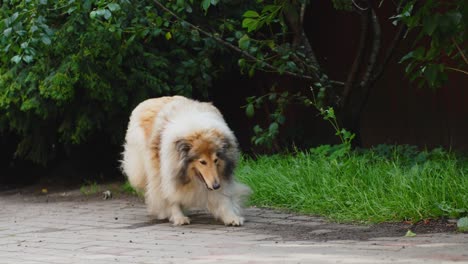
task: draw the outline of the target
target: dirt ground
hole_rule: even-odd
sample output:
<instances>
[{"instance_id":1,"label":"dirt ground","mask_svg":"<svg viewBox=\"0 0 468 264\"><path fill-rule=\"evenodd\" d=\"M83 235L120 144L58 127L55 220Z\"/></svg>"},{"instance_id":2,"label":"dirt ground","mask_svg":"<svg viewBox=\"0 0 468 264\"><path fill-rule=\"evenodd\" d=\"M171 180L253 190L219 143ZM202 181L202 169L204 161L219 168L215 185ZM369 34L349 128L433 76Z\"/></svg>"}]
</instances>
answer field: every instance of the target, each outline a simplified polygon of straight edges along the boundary
<instances>
[{"instance_id":1,"label":"dirt ground","mask_svg":"<svg viewBox=\"0 0 468 264\"><path fill-rule=\"evenodd\" d=\"M343 224L331 222L317 216L307 216L281 211L262 208L249 208L246 212L247 223L243 227L254 233L274 235L281 237L284 241L299 240L326 241L331 240L356 240L360 241L380 237L403 237L410 229L414 234L456 233L456 220L442 219L430 219L416 223L402 222L385 223L369 225L357 224ZM110 190L112 194L112 199L124 199L132 203L140 205L144 202L142 198L121 191L121 182L101 185L92 193L84 194L80 188L75 186L50 186L36 185L24 187L0 187L0 196L16 196L29 202L48 203L68 201L80 202L103 199L104 190ZM223 225L204 212L192 212L191 217L193 223L219 225ZM154 220L141 223L138 227L158 224L166 221ZM249 214L256 217L250 217L257 220L249 221Z\"/></svg>"}]
</instances>

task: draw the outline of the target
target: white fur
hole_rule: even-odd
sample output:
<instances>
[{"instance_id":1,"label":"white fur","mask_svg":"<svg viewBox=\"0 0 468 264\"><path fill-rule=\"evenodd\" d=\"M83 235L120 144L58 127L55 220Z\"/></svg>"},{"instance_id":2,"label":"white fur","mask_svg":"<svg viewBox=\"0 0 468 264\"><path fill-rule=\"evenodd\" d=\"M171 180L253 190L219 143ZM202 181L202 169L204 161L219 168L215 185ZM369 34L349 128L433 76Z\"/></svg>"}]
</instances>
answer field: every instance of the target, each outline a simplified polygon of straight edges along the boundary
<instances>
[{"instance_id":1,"label":"white fur","mask_svg":"<svg viewBox=\"0 0 468 264\"><path fill-rule=\"evenodd\" d=\"M175 225L190 224L190 219L183 214L182 209L190 209L201 208L208 209L217 219L221 219L226 225L243 225L244 219L241 214L241 206L243 199L250 194L250 188L233 180L223 181L219 190L208 190L201 181L193 180L185 186L178 185L174 179L174 170L181 162L175 144L177 140L186 138L196 132L214 130L219 132L232 143L230 151L236 162L238 157L237 143L234 135L225 122L219 110L209 103L202 103L179 96L169 98L151 99L143 102L135 108L131 115L126 137L123 154L122 167L129 180L130 184L137 189L145 191L145 199L149 213L160 219L168 219ZM155 104L164 105L156 110L157 114L152 123L151 134L147 135L140 121L143 114L155 109ZM155 146L159 147L159 164L153 159ZM221 139L213 138L213 142Z\"/></svg>"}]
</instances>

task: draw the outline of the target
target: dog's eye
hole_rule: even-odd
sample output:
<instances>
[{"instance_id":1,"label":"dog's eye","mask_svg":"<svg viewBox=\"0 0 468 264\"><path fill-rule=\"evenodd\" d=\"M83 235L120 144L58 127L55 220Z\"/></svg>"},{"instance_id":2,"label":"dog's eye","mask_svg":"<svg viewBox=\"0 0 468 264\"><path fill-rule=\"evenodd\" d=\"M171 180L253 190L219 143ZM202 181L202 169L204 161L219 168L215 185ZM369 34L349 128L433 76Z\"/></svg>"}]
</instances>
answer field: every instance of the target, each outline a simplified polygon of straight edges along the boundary
<instances>
[{"instance_id":1,"label":"dog's eye","mask_svg":"<svg viewBox=\"0 0 468 264\"><path fill-rule=\"evenodd\" d=\"M207 165L207 162L204 160L200 160L199 162L203 165Z\"/></svg>"},{"instance_id":2,"label":"dog's eye","mask_svg":"<svg viewBox=\"0 0 468 264\"><path fill-rule=\"evenodd\" d=\"M217 162L218 164L218 159L217 158L215 159L214 160L215 165Z\"/></svg>"}]
</instances>

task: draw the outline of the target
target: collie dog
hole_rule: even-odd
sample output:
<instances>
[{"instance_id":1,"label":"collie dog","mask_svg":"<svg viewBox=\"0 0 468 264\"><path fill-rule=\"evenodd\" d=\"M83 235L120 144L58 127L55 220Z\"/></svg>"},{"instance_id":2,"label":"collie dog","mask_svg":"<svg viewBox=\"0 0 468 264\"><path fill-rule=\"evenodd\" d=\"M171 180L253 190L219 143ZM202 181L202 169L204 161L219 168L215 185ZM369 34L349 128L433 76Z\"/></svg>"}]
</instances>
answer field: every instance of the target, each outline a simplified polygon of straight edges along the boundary
<instances>
[{"instance_id":1,"label":"collie dog","mask_svg":"<svg viewBox=\"0 0 468 264\"><path fill-rule=\"evenodd\" d=\"M125 141L122 164L122 168L132 186L145 193L145 200L149 214L159 219L168 219L175 225L190 224L190 219L183 214L183 209L208 209L216 219L220 219L226 225L240 226L245 221L241 214L241 205L243 201L251 192L248 187L234 180L233 172L239 156L237 140L227 125L218 109L210 103L199 102L180 96L149 99L139 104L131 114Z\"/></svg>"}]
</instances>

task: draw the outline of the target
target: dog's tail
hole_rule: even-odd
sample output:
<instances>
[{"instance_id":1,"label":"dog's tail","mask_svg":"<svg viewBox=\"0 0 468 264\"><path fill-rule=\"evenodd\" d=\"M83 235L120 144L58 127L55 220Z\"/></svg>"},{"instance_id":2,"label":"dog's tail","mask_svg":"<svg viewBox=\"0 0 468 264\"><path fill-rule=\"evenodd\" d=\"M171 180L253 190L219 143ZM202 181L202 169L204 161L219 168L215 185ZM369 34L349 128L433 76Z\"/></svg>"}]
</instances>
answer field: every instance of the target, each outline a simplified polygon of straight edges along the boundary
<instances>
[{"instance_id":1,"label":"dog's tail","mask_svg":"<svg viewBox=\"0 0 468 264\"><path fill-rule=\"evenodd\" d=\"M143 191L147 185L145 171L143 162L139 154L135 149L127 146L123 154L123 159L121 162L121 168L124 173L127 177L130 185L138 191Z\"/></svg>"},{"instance_id":2,"label":"dog's tail","mask_svg":"<svg viewBox=\"0 0 468 264\"><path fill-rule=\"evenodd\" d=\"M233 181L230 189L231 195L230 195L235 203L236 204L241 206L245 203L248 198L252 193L252 190L247 185L237 182L238 181Z\"/></svg>"}]
</instances>

